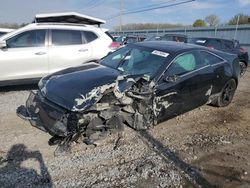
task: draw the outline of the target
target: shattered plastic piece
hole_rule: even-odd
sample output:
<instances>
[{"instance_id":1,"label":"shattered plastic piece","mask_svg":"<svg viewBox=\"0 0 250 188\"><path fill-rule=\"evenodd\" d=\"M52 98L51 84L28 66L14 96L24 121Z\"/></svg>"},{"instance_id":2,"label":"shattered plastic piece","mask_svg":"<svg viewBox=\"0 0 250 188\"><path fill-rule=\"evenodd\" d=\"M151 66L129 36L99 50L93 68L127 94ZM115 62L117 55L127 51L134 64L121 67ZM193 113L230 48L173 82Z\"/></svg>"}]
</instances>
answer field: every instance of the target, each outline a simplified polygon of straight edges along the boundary
<instances>
[{"instance_id":1,"label":"shattered plastic piece","mask_svg":"<svg viewBox=\"0 0 250 188\"><path fill-rule=\"evenodd\" d=\"M208 96L210 96L212 92L213 86L211 85L210 89L207 91L205 95Z\"/></svg>"}]
</instances>

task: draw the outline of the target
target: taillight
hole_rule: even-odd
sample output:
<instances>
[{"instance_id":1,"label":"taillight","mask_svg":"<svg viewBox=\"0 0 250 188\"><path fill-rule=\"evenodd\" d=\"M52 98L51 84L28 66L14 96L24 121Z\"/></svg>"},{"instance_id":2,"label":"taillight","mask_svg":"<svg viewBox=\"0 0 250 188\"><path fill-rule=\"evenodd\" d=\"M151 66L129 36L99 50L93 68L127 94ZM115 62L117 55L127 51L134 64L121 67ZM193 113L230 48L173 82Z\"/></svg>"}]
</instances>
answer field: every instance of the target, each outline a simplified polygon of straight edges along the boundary
<instances>
[{"instance_id":1,"label":"taillight","mask_svg":"<svg viewBox=\"0 0 250 188\"><path fill-rule=\"evenodd\" d=\"M112 42L109 46L110 49L115 50L121 46L119 42Z\"/></svg>"},{"instance_id":2,"label":"taillight","mask_svg":"<svg viewBox=\"0 0 250 188\"><path fill-rule=\"evenodd\" d=\"M207 48L214 49L214 47L209 45L210 46L206 46L209 47Z\"/></svg>"},{"instance_id":3,"label":"taillight","mask_svg":"<svg viewBox=\"0 0 250 188\"><path fill-rule=\"evenodd\" d=\"M241 47L240 48L240 52L242 53L246 53L247 51L245 48Z\"/></svg>"}]
</instances>

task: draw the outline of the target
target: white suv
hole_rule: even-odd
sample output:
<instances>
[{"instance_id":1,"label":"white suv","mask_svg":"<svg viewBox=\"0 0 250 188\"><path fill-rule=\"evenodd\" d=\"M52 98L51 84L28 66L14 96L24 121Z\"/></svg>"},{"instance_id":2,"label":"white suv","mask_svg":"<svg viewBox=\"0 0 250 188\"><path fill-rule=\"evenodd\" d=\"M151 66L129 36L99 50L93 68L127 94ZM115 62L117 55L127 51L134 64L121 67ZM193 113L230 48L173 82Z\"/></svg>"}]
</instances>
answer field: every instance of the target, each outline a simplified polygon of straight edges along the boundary
<instances>
[{"instance_id":1,"label":"white suv","mask_svg":"<svg viewBox=\"0 0 250 188\"><path fill-rule=\"evenodd\" d=\"M52 23L51 23L34 23L0 37L0 86L37 82L42 77L46 75L68 67L76 66L86 62L98 60L108 54L112 49L112 40L106 32L102 29L94 26L86 25Z\"/></svg>"}]
</instances>

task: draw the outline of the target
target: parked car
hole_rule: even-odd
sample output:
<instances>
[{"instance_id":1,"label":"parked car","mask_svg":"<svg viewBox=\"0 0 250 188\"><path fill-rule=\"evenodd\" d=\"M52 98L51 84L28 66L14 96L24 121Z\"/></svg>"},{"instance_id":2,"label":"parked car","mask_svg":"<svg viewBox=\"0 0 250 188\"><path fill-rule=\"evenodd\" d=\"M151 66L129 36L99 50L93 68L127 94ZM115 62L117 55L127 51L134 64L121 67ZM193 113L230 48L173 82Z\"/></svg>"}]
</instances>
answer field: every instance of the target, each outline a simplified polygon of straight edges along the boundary
<instances>
[{"instance_id":1,"label":"parked car","mask_svg":"<svg viewBox=\"0 0 250 188\"><path fill-rule=\"evenodd\" d=\"M169 34L159 35L155 35L145 40L150 41L157 41L159 40L162 41L160 40L165 41L171 41L180 42L187 43L187 36L182 34L168 33Z\"/></svg>"},{"instance_id":2,"label":"parked car","mask_svg":"<svg viewBox=\"0 0 250 188\"><path fill-rule=\"evenodd\" d=\"M112 35L112 36L115 40L115 41L121 36L117 35Z\"/></svg>"},{"instance_id":3,"label":"parked car","mask_svg":"<svg viewBox=\"0 0 250 188\"><path fill-rule=\"evenodd\" d=\"M127 37L126 35L124 39L123 37L123 41L122 44L124 45L132 43L141 42L145 40L146 38L146 36L138 35L128 35Z\"/></svg>"},{"instance_id":4,"label":"parked car","mask_svg":"<svg viewBox=\"0 0 250 188\"><path fill-rule=\"evenodd\" d=\"M240 75L243 76L247 69L249 58L247 50L240 46L239 41L235 40L231 40L216 38L202 37L198 37L200 38L190 38L189 37L188 42L191 43L208 47L209 48L220 50L225 52L230 53L237 54L239 58L240 62L239 61L241 69Z\"/></svg>"},{"instance_id":5,"label":"parked car","mask_svg":"<svg viewBox=\"0 0 250 188\"><path fill-rule=\"evenodd\" d=\"M45 77L39 83L39 89L36 93L31 92L25 106L20 106L17 110L17 114L22 118L29 121L34 126L47 132L53 136L50 144L56 143L60 140L67 138L67 141L81 135L87 143L92 143L92 134L96 135L115 129L121 129L125 124L137 130L146 129L168 119L208 103L223 107L229 105L232 100L238 84L238 76L239 66L237 56L194 45L160 41L154 42L147 41L128 45L103 58L99 64L93 62L85 64L81 66L63 70Z\"/></svg>"},{"instance_id":6,"label":"parked car","mask_svg":"<svg viewBox=\"0 0 250 188\"><path fill-rule=\"evenodd\" d=\"M84 25L61 23L34 23L5 35L0 38L0 86L10 85L15 84L34 83L39 81L41 77L65 68L80 65L89 61L99 60L113 50L113 41L104 29L88 25Z\"/></svg>"},{"instance_id":7,"label":"parked car","mask_svg":"<svg viewBox=\"0 0 250 188\"><path fill-rule=\"evenodd\" d=\"M121 46L122 45L118 42L116 40L108 31L107 29L105 32L112 40L113 41L109 47L110 47L111 51L112 52L120 48Z\"/></svg>"},{"instance_id":8,"label":"parked car","mask_svg":"<svg viewBox=\"0 0 250 188\"><path fill-rule=\"evenodd\" d=\"M115 39L115 41L120 43L121 45L126 37L124 36L117 36Z\"/></svg>"},{"instance_id":9,"label":"parked car","mask_svg":"<svg viewBox=\"0 0 250 188\"><path fill-rule=\"evenodd\" d=\"M0 28L0 37L3 35L8 33L14 31L14 29Z\"/></svg>"}]
</instances>

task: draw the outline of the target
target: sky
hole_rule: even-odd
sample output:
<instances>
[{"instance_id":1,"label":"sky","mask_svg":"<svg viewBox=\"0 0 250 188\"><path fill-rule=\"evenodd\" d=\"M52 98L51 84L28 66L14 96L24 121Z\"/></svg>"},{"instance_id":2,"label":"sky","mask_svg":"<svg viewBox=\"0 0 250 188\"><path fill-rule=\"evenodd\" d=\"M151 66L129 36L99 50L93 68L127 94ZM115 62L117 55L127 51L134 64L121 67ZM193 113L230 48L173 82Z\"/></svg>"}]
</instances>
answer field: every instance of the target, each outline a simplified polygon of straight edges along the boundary
<instances>
[{"instance_id":1,"label":"sky","mask_svg":"<svg viewBox=\"0 0 250 188\"><path fill-rule=\"evenodd\" d=\"M18 24L31 22L36 14L42 13L63 12L72 12L72 11L107 20L107 22L103 27L113 30L112 29L120 24L119 17L113 17L120 13L120 0L1 0L0 11L0 23L18 23ZM122 24L133 23L168 23L190 25L197 19L204 19L207 15L214 14L218 16L223 24L238 13L242 13L250 15L250 0L195 0L193 2L176 6L143 12L134 14L124 15L122 17ZM134 10L154 4L158 4L168 2L171 4L185 0L123 0L123 11Z\"/></svg>"}]
</instances>

